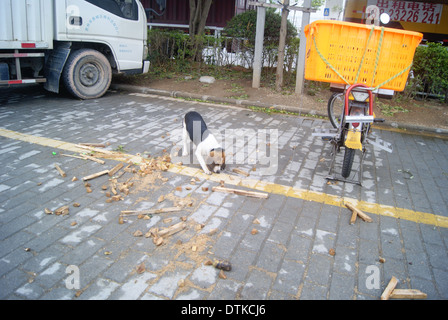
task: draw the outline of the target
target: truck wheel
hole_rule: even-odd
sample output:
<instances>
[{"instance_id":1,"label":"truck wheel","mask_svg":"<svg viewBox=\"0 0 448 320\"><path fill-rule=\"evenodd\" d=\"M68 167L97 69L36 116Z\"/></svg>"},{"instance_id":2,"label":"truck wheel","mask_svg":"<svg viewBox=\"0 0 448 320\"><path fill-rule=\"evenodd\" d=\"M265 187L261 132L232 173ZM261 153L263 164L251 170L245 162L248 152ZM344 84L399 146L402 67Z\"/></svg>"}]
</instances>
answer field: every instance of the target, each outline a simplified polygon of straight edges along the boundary
<instances>
[{"instance_id":1,"label":"truck wheel","mask_svg":"<svg viewBox=\"0 0 448 320\"><path fill-rule=\"evenodd\" d=\"M70 54L63 71L62 77L67 90L74 96L81 99L92 99L102 97L108 89L110 85L112 77L112 70L109 62L105 56L96 50L88 49L81 49Z\"/></svg>"}]
</instances>

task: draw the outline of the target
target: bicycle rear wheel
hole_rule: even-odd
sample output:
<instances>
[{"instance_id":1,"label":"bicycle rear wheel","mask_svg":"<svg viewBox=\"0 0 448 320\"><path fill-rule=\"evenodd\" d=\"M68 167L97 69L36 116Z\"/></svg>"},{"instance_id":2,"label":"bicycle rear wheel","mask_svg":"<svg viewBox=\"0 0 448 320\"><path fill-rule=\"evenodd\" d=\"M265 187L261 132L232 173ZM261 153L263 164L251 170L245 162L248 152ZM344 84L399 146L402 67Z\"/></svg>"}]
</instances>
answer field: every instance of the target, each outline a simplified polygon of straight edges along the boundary
<instances>
[{"instance_id":1,"label":"bicycle rear wheel","mask_svg":"<svg viewBox=\"0 0 448 320\"><path fill-rule=\"evenodd\" d=\"M342 116L344 109L344 93L333 93L328 102L327 109L329 118L331 123L334 128L338 128L340 124Z\"/></svg>"}]
</instances>

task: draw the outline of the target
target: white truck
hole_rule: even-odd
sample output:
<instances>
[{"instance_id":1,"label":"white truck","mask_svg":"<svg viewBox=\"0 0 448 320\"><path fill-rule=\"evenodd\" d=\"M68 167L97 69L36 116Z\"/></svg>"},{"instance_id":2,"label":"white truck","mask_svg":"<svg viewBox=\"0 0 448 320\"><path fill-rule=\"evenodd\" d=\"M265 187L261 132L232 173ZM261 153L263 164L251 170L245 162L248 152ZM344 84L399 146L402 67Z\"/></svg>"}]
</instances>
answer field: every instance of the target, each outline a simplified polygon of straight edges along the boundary
<instances>
[{"instance_id":1,"label":"white truck","mask_svg":"<svg viewBox=\"0 0 448 320\"><path fill-rule=\"evenodd\" d=\"M44 83L44 87L49 91L58 93L61 81L70 93L79 99L91 99L101 97L109 88L113 73L148 73L149 61L145 60L147 56L147 20L145 10L139 0L0 0L0 85L15 85L29 83Z\"/></svg>"}]
</instances>

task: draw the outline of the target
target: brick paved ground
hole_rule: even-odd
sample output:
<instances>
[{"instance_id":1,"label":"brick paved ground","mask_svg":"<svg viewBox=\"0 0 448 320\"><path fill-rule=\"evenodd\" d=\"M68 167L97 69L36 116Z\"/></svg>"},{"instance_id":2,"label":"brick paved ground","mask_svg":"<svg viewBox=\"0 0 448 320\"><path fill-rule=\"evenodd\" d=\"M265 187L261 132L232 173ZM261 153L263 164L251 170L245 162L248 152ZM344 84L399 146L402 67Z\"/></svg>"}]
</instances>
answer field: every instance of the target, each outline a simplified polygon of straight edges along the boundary
<instances>
[{"instance_id":1,"label":"brick paved ground","mask_svg":"<svg viewBox=\"0 0 448 320\"><path fill-rule=\"evenodd\" d=\"M79 101L62 95L56 96L32 87L25 89L2 89L0 100L0 227L0 299L240 299L244 300L319 299L378 299L393 275L399 280L398 288L414 288L427 293L429 299L448 299L448 230L444 224L448 215L448 140L435 137L377 130L376 134L394 145L394 153L369 150L364 167L363 187L347 183L327 184L330 145L310 135L313 127L329 126L325 120L253 112L247 109L190 102L160 97L112 91L102 98L94 101ZM210 191L219 184L219 177L197 174L198 164L185 164L179 168L143 178L131 172L124 173L119 182L132 178L135 183L123 200L109 203L101 185L109 185L109 175L90 180L92 192L88 194L81 178L116 165L118 160L104 159L104 165L91 161L61 156L60 153L76 154L47 145L41 137L75 144L85 142L110 143L106 150L118 150L128 154L155 157L180 146L181 115L193 109L202 113L213 133L232 142L226 146L229 154L226 176L231 175L237 179L246 178L230 172L235 167L250 171L249 181L261 181L269 185L308 191L317 196L313 200L280 192L271 192L266 200ZM328 195L349 198L386 207L411 213L407 219L393 214L371 214L372 224L358 219L354 225L349 224L351 213L347 208L327 203ZM138 229L144 233L153 227L167 227L180 221L187 216L187 229L168 237L163 245L157 247L150 238L132 236ZM130 215L124 224L117 223L121 211L168 207L182 200L193 203L179 212L155 214L148 221ZM233 266L226 279L219 278L219 270L204 263L215 258L228 259ZM44 214L44 207L53 210L64 205L70 205L70 215L60 216ZM80 288L70 289L71 271L71 265L79 270ZM38 137L32 142L5 137L11 131ZM439 216L443 226L426 222L425 218ZM260 129L268 129L266 144L261 143ZM62 178L54 167L55 162L68 174ZM242 128L245 139L237 139ZM136 271L144 263L144 272ZM192 175L199 177L192 185ZM167 198L158 203L161 195Z\"/></svg>"}]
</instances>

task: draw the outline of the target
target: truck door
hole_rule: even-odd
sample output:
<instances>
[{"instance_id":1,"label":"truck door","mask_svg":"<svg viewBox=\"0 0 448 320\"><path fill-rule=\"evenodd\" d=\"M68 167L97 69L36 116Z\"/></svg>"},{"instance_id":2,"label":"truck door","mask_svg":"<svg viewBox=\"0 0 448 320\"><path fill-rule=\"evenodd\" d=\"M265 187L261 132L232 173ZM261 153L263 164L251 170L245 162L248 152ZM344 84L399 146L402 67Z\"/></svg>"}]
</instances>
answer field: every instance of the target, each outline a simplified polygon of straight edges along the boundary
<instances>
[{"instance_id":1,"label":"truck door","mask_svg":"<svg viewBox=\"0 0 448 320\"><path fill-rule=\"evenodd\" d=\"M107 44L111 49L116 61L118 71L142 69L144 47L146 39L146 16L140 3L136 0L66 0L66 5L67 19L66 23L67 29L67 38L72 41L86 42Z\"/></svg>"}]
</instances>

